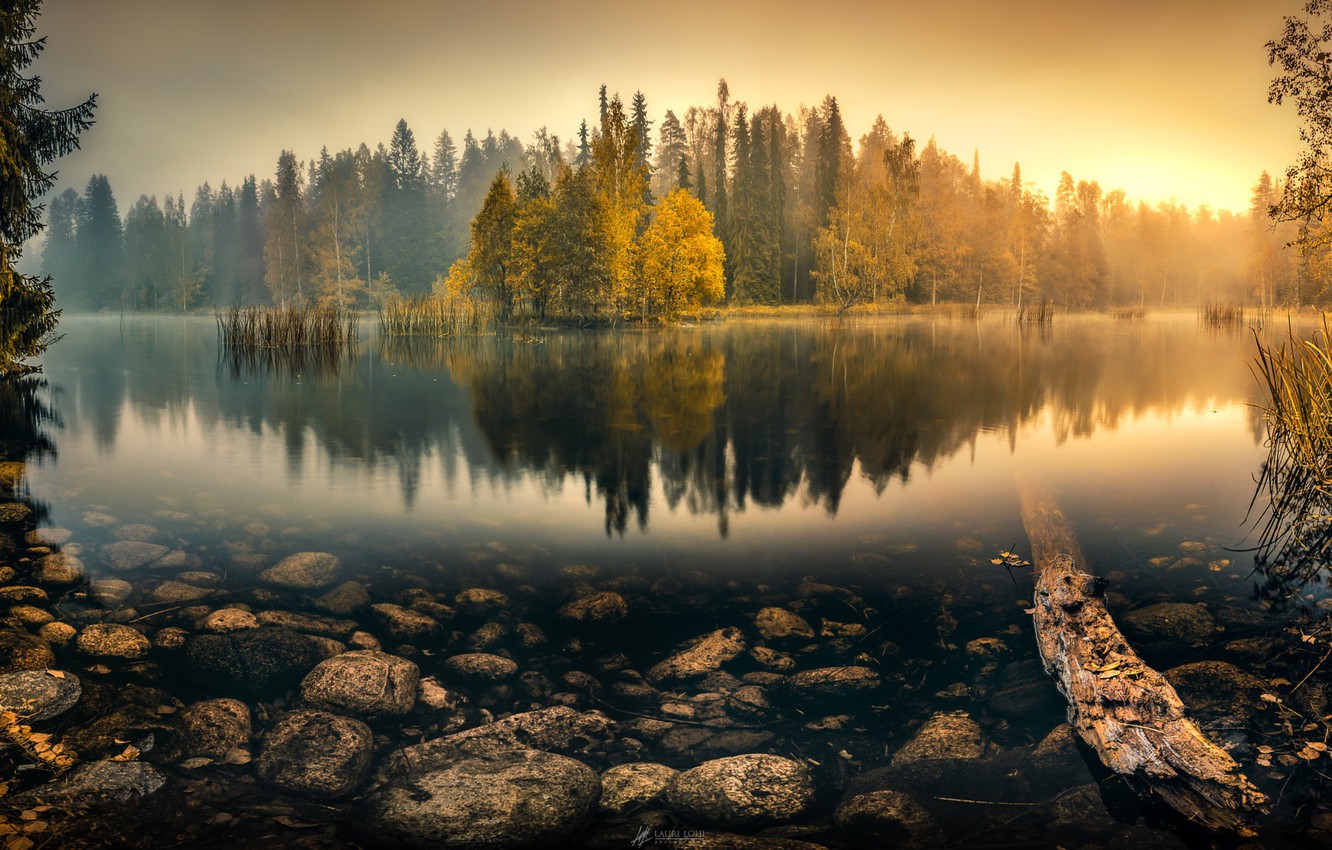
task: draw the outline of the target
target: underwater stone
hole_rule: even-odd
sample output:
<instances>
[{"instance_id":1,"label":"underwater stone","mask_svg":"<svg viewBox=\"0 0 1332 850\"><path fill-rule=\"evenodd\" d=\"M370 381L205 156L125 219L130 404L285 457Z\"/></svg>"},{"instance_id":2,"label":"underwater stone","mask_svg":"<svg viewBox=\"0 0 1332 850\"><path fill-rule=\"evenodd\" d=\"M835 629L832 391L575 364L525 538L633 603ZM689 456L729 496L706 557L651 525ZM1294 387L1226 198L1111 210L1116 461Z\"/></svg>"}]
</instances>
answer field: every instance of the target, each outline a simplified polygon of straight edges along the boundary
<instances>
[{"instance_id":1,"label":"underwater stone","mask_svg":"<svg viewBox=\"0 0 1332 850\"><path fill-rule=\"evenodd\" d=\"M340 560L330 553L316 552L299 552L284 558L275 565L259 574L259 579L268 584L289 589L310 590L326 586L334 582L341 567Z\"/></svg>"},{"instance_id":2,"label":"underwater stone","mask_svg":"<svg viewBox=\"0 0 1332 850\"><path fill-rule=\"evenodd\" d=\"M94 623L84 627L75 640L75 645L78 650L86 655L98 658L114 658L126 660L136 660L146 657L150 648L150 642L144 635L129 626L115 623Z\"/></svg>"},{"instance_id":3,"label":"underwater stone","mask_svg":"<svg viewBox=\"0 0 1332 850\"><path fill-rule=\"evenodd\" d=\"M151 543L135 541L122 541L103 545L98 552L99 558L103 564L114 570L123 571L141 568L159 559L170 551L167 547Z\"/></svg>"},{"instance_id":4,"label":"underwater stone","mask_svg":"<svg viewBox=\"0 0 1332 850\"><path fill-rule=\"evenodd\" d=\"M984 744L982 732L978 724L964 712L936 713L893 755L891 762L894 766L927 759L979 759L984 753Z\"/></svg>"},{"instance_id":5,"label":"underwater stone","mask_svg":"<svg viewBox=\"0 0 1332 850\"><path fill-rule=\"evenodd\" d=\"M816 789L809 771L802 763L775 755L750 753L712 760L678 774L667 789L667 801L673 810L688 818L717 826L757 827L792 821L807 813L814 801Z\"/></svg>"},{"instance_id":6,"label":"underwater stone","mask_svg":"<svg viewBox=\"0 0 1332 850\"><path fill-rule=\"evenodd\" d=\"M367 718L405 715L411 711L416 699L419 680L419 668L411 661L381 652L360 650L339 654L320 662L301 682L301 698L311 706L332 711L339 711Z\"/></svg>"},{"instance_id":7,"label":"underwater stone","mask_svg":"<svg viewBox=\"0 0 1332 850\"><path fill-rule=\"evenodd\" d=\"M262 781L284 790L320 798L335 798L345 796L355 790L368 773L372 751L373 736L370 729L361 721L318 710L296 710L283 715L265 734L256 766L256 773Z\"/></svg>"},{"instance_id":8,"label":"underwater stone","mask_svg":"<svg viewBox=\"0 0 1332 850\"><path fill-rule=\"evenodd\" d=\"M27 670L0 675L0 711L12 712L27 722L39 722L52 719L71 709L77 704L82 692L79 678L72 673L55 670Z\"/></svg>"}]
</instances>

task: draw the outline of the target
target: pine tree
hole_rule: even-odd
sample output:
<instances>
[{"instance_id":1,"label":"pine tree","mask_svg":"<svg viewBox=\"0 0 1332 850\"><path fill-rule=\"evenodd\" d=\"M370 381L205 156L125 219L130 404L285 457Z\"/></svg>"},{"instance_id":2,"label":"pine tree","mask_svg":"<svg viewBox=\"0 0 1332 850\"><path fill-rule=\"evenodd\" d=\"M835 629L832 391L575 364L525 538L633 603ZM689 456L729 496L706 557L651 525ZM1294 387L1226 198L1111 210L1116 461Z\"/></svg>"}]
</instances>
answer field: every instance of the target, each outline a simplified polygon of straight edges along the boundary
<instances>
[{"instance_id":1,"label":"pine tree","mask_svg":"<svg viewBox=\"0 0 1332 850\"><path fill-rule=\"evenodd\" d=\"M574 161L574 167L579 169L583 168L589 164L591 160L591 151L590 132L586 120L583 120L580 125L578 136L579 140L577 150L577 155Z\"/></svg>"},{"instance_id":2,"label":"pine tree","mask_svg":"<svg viewBox=\"0 0 1332 850\"><path fill-rule=\"evenodd\" d=\"M837 188L840 181L843 140L845 132L836 98L830 96L824 101L823 118L818 148L816 215L818 226L827 225L830 211L837 203Z\"/></svg>"},{"instance_id":3,"label":"pine tree","mask_svg":"<svg viewBox=\"0 0 1332 850\"><path fill-rule=\"evenodd\" d=\"M48 211L45 243L42 258L42 274L50 277L59 301L63 305L72 305L84 297L83 289L86 283L79 277L76 250L76 220L78 205L78 192L72 188L68 188L52 199Z\"/></svg>"},{"instance_id":4,"label":"pine tree","mask_svg":"<svg viewBox=\"0 0 1332 850\"><path fill-rule=\"evenodd\" d=\"M269 208L265 256L267 263L266 281L271 299L278 303L303 303L306 297L305 264L305 208L302 196L300 169L293 152L283 150L278 159L275 184L275 198ZM191 210L191 228L195 226L197 215Z\"/></svg>"},{"instance_id":5,"label":"pine tree","mask_svg":"<svg viewBox=\"0 0 1332 850\"><path fill-rule=\"evenodd\" d=\"M28 360L41 354L53 340L59 314L50 277L39 278L19 273L15 268L24 242L42 229L42 207L33 203L53 187L54 174L45 170L46 165L78 148L78 135L92 124L95 95L78 106L54 112L41 108L40 79L22 75L44 49L44 39L34 39L36 17L40 10L40 0L8 0L0 16L0 377L28 374L41 368Z\"/></svg>"},{"instance_id":6,"label":"pine tree","mask_svg":"<svg viewBox=\"0 0 1332 850\"><path fill-rule=\"evenodd\" d=\"M123 270L123 230L115 198L107 177L99 174L91 177L79 204L77 220L77 241L81 277L88 282L89 308L100 310L118 306L124 293Z\"/></svg>"}]
</instances>

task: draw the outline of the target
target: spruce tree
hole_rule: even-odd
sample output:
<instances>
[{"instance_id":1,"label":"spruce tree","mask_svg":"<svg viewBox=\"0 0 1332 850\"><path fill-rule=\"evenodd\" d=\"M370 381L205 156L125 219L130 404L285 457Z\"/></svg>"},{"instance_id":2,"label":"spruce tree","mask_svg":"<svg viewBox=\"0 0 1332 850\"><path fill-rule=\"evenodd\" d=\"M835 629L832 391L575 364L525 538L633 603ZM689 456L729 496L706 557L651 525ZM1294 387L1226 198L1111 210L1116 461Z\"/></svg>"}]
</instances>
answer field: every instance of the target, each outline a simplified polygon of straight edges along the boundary
<instances>
[{"instance_id":1,"label":"spruce tree","mask_svg":"<svg viewBox=\"0 0 1332 850\"><path fill-rule=\"evenodd\" d=\"M40 79L22 74L44 49L44 39L34 39L35 22L40 10L40 0L8 0L0 12L0 377L11 377L37 371L41 367L29 361L52 343L59 314L50 278L20 274L15 268L24 242L42 229L42 207L34 202L52 188L55 174L44 169L48 164L78 148L78 135L92 124L96 95L72 108L54 111L41 108Z\"/></svg>"}]
</instances>

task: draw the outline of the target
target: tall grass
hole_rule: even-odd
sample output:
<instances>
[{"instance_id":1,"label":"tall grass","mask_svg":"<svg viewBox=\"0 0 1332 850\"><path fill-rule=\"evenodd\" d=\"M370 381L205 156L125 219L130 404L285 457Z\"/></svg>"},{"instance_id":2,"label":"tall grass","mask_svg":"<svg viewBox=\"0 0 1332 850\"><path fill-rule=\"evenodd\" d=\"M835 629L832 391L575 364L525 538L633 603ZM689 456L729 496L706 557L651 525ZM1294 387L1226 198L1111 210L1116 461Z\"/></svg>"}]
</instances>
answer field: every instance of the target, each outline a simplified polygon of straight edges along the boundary
<instances>
[{"instance_id":1,"label":"tall grass","mask_svg":"<svg viewBox=\"0 0 1332 850\"><path fill-rule=\"evenodd\" d=\"M1054 303L1048 299L1042 299L1039 305L1034 307L1029 304L1025 303L1018 310L1016 320L1019 324L1052 324L1054 315Z\"/></svg>"},{"instance_id":2,"label":"tall grass","mask_svg":"<svg viewBox=\"0 0 1332 850\"><path fill-rule=\"evenodd\" d=\"M1146 309L1140 306L1138 307L1127 307L1116 309L1113 313L1113 319L1121 321L1131 321L1145 318L1146 314Z\"/></svg>"},{"instance_id":3,"label":"tall grass","mask_svg":"<svg viewBox=\"0 0 1332 850\"><path fill-rule=\"evenodd\" d=\"M308 306L282 305L273 307L234 307L215 314L222 346L229 348L264 349L297 348L311 346L340 348L354 344L357 335L356 320L351 313L337 306Z\"/></svg>"},{"instance_id":4,"label":"tall grass","mask_svg":"<svg viewBox=\"0 0 1332 850\"><path fill-rule=\"evenodd\" d=\"M1204 325L1210 328L1240 328L1244 326L1248 318L1243 307L1235 304L1223 304L1209 303L1202 306L1199 313L1200 319Z\"/></svg>"},{"instance_id":5,"label":"tall grass","mask_svg":"<svg viewBox=\"0 0 1332 850\"><path fill-rule=\"evenodd\" d=\"M1325 314L1322 327L1309 338L1302 338L1291 328L1284 342L1265 344L1255 331L1258 352L1255 358L1255 373L1268 392L1268 401L1262 408L1267 427L1269 453L1259 477L1255 503L1265 490L1267 502L1259 516L1258 565L1277 570L1286 577L1303 576L1305 580L1323 568L1332 554L1332 332Z\"/></svg>"},{"instance_id":6,"label":"tall grass","mask_svg":"<svg viewBox=\"0 0 1332 850\"><path fill-rule=\"evenodd\" d=\"M421 297L391 299L381 306L379 313L380 330L385 337L430 337L477 336L492 332L498 323L498 316L494 305L489 301L450 291L446 294Z\"/></svg>"}]
</instances>

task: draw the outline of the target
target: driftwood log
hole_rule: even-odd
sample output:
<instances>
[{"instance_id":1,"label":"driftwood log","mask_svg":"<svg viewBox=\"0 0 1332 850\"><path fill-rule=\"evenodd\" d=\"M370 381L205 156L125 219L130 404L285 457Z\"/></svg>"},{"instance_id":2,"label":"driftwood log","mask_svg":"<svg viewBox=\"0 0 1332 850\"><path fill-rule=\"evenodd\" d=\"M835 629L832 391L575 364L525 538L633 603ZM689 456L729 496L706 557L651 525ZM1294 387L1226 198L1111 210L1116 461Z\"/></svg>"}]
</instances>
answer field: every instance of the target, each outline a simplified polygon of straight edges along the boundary
<instances>
[{"instance_id":1,"label":"driftwood log","mask_svg":"<svg viewBox=\"0 0 1332 850\"><path fill-rule=\"evenodd\" d=\"M1045 668L1069 703L1068 720L1081 738L1113 772L1139 780L1179 813L1208 828L1253 835L1250 818L1267 800L1249 781L1229 754L1213 743L1189 717L1173 686L1158 672L1144 663L1124 638L1105 607L1102 582L1088 573L1085 558L1067 521L1045 488L1031 481L1019 481L1022 518L1031 543L1035 568L1034 622L1039 651Z\"/></svg>"}]
</instances>

